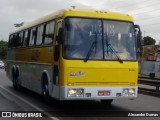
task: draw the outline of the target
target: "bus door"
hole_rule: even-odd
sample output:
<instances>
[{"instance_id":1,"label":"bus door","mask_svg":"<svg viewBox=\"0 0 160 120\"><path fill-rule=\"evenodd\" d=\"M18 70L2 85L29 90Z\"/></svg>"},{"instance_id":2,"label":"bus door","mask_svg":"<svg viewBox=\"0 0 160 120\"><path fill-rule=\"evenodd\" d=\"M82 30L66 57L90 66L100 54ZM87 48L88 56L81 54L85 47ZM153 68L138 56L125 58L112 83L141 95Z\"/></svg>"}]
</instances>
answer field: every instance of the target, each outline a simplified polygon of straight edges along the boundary
<instances>
[{"instance_id":1,"label":"bus door","mask_svg":"<svg viewBox=\"0 0 160 120\"><path fill-rule=\"evenodd\" d=\"M53 97L57 98L57 100L60 96L60 89L59 85L60 87L59 82L60 84L59 80L60 78L59 74L60 68L59 64L60 60L59 62L60 54L60 45L58 41L58 37L60 28L62 28L62 19L58 19L56 22L56 38L53 40L55 40L54 43L54 60L53 75Z\"/></svg>"}]
</instances>

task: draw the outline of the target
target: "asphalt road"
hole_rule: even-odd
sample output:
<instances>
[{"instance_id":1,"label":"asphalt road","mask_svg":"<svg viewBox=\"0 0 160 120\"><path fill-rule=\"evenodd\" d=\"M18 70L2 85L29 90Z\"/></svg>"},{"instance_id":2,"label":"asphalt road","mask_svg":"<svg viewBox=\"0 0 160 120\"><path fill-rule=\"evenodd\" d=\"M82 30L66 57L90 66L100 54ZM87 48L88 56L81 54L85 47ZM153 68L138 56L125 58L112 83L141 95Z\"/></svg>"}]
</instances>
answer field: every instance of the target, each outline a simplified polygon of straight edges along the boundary
<instances>
[{"instance_id":1,"label":"asphalt road","mask_svg":"<svg viewBox=\"0 0 160 120\"><path fill-rule=\"evenodd\" d=\"M7 111L15 111L20 112L29 111L33 111L37 112L40 111L45 115L51 117L35 118L29 118L35 120L40 119L49 120L47 119L62 120L78 119L91 120L89 119L98 120L107 120L105 119L119 120L160 120L160 98L141 94L139 94L137 99L133 100L129 100L121 99L114 100L111 106L106 106L102 105L99 101L66 101L64 102L54 101L49 104L48 104L43 101L41 96L31 91L25 89L21 89L21 91L17 91L12 88L12 83L6 76L6 74L4 70L0 70L0 112ZM126 116L130 113L138 112L136 114L144 113L145 114L150 113L152 110L152 114L157 114L157 110L159 114L159 117L128 117ZM13 119L17 120L17 118L8 118L9 120ZM19 119L26 119L28 120L28 118L18 118ZM1 119L8 119L6 118L0 118Z\"/></svg>"}]
</instances>

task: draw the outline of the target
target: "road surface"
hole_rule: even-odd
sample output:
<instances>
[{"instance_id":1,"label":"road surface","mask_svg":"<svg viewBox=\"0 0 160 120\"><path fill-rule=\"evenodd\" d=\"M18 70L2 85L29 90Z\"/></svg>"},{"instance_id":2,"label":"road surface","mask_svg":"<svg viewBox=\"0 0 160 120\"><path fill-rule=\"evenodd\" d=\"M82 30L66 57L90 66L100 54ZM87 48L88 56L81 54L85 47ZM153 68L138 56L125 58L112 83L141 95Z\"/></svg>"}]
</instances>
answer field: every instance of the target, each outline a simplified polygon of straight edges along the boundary
<instances>
[{"instance_id":1,"label":"road surface","mask_svg":"<svg viewBox=\"0 0 160 120\"><path fill-rule=\"evenodd\" d=\"M50 120L72 120L76 119L81 120L81 119L88 120L92 119L93 120L104 120L108 119L117 120L152 120L150 119L156 120L160 120L160 99L159 97L155 97L147 95L139 94L137 99L133 100L128 100L120 99L114 100L111 106L106 106L102 105L99 101L68 101L64 102L54 101L49 104L48 104L43 101L41 96L31 91L24 89L20 91L13 90L12 83L6 76L6 74L4 70L0 70L0 110L1 112L6 111L14 111L21 112L28 111L26 112L33 111L37 112L40 111L46 116L50 116L49 117L37 118L28 118L35 120L39 119ZM145 113L145 114L149 113L150 114L158 114L159 116L157 117L128 117L126 116L132 113L134 114L134 112L136 112L135 114ZM20 119L29 119L27 118L19 118ZM11 118L17 120L17 118ZM1 119L7 119L5 118L0 118Z\"/></svg>"}]
</instances>

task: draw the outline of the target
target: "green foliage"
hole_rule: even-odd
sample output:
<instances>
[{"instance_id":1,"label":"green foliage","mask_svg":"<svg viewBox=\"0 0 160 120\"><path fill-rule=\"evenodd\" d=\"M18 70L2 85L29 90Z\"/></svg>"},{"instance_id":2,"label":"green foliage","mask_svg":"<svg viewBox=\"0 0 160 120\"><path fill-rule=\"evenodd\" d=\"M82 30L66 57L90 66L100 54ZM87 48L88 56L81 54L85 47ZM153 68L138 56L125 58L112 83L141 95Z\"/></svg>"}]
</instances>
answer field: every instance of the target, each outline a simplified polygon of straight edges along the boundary
<instances>
[{"instance_id":1,"label":"green foliage","mask_svg":"<svg viewBox=\"0 0 160 120\"><path fill-rule=\"evenodd\" d=\"M143 44L146 45L155 45L156 41L156 40L149 36L147 36L143 38Z\"/></svg>"},{"instance_id":2,"label":"green foliage","mask_svg":"<svg viewBox=\"0 0 160 120\"><path fill-rule=\"evenodd\" d=\"M7 52L8 42L6 41L1 40L0 43L0 59L6 59Z\"/></svg>"}]
</instances>

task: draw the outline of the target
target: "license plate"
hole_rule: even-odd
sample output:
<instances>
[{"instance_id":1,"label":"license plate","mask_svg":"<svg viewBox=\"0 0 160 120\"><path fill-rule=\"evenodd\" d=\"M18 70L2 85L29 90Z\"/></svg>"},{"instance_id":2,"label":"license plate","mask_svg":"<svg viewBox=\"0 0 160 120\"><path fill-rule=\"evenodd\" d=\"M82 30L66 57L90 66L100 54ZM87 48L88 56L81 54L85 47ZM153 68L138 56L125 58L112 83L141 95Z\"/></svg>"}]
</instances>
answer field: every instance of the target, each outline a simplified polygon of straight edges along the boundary
<instances>
[{"instance_id":1,"label":"license plate","mask_svg":"<svg viewBox=\"0 0 160 120\"><path fill-rule=\"evenodd\" d=\"M98 96L110 96L110 91L100 90L102 91L98 91Z\"/></svg>"}]
</instances>

